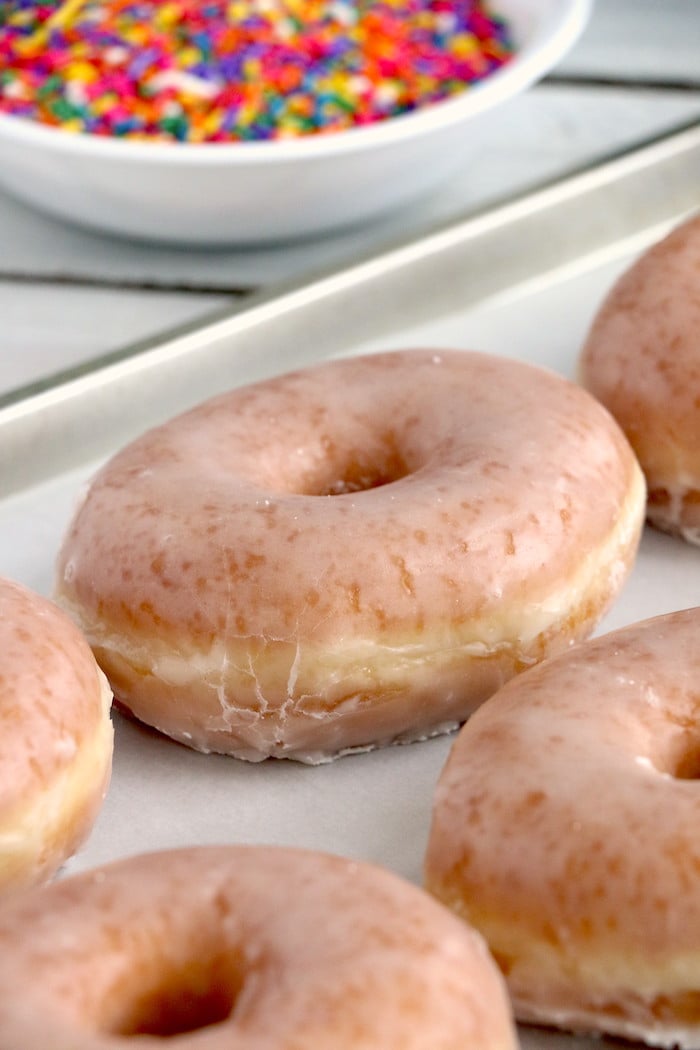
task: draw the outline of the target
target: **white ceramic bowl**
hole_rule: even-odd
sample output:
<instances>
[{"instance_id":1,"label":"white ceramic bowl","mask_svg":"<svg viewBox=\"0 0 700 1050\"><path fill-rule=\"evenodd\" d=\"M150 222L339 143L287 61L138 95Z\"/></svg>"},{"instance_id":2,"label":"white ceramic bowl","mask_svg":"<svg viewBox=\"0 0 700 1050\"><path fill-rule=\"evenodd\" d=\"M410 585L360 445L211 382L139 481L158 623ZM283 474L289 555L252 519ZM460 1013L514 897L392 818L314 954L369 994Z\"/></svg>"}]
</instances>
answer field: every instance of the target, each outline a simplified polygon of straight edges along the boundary
<instances>
[{"instance_id":1,"label":"white ceramic bowl","mask_svg":"<svg viewBox=\"0 0 700 1050\"><path fill-rule=\"evenodd\" d=\"M197 145L137 142L73 134L0 113L0 186L47 213L74 223L141 240L188 244L244 244L281 241L360 223L418 197L455 171L469 154L472 138L469 125L543 76L568 50L586 23L593 0L494 0L493 8L508 19L514 36L517 55L504 67L456 97L371 126L295 140Z\"/></svg>"}]
</instances>

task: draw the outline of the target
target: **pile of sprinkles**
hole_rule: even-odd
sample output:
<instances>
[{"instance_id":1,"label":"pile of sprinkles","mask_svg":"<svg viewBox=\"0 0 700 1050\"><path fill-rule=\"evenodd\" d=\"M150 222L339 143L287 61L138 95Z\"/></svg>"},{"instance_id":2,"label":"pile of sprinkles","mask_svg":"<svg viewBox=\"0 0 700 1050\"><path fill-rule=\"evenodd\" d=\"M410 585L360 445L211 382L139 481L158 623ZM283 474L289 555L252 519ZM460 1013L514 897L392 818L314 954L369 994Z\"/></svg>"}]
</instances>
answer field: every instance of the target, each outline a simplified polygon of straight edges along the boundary
<instances>
[{"instance_id":1,"label":"pile of sprinkles","mask_svg":"<svg viewBox=\"0 0 700 1050\"><path fill-rule=\"evenodd\" d=\"M0 0L0 111L74 132L132 139L196 143L270 140L331 132L369 124L425 106L461 92L505 63L511 54L507 25L479 0L43 0Z\"/></svg>"}]
</instances>

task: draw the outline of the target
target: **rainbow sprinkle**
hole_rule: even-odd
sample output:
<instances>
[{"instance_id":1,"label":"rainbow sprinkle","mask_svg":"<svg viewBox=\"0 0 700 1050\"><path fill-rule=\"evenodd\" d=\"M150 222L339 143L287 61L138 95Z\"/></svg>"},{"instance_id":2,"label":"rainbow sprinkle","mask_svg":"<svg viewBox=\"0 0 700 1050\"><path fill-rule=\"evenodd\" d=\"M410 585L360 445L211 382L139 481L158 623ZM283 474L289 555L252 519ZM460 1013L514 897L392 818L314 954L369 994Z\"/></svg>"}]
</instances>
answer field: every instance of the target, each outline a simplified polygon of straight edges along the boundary
<instances>
[{"instance_id":1,"label":"rainbow sprinkle","mask_svg":"<svg viewBox=\"0 0 700 1050\"><path fill-rule=\"evenodd\" d=\"M197 143L281 139L366 125L437 102L464 90L505 63L511 54L506 24L474 0L93 0L0 0L0 112L59 127L66 131L133 139Z\"/></svg>"}]
</instances>

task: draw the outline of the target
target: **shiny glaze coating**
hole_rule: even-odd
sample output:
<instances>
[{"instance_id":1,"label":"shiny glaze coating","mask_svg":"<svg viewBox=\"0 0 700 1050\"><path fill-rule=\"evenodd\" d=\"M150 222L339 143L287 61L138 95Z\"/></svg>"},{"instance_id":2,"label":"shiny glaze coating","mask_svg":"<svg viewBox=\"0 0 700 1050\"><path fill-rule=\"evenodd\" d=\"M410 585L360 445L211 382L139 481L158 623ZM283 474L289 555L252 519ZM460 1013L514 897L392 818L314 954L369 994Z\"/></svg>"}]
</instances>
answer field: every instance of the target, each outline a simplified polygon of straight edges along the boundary
<instances>
[{"instance_id":1,"label":"shiny glaze coating","mask_svg":"<svg viewBox=\"0 0 700 1050\"><path fill-rule=\"evenodd\" d=\"M46 881L79 846L91 828L102 801L110 775L113 737L109 714L111 694L85 639L65 614L46 599L11 581L0 580L0 892Z\"/></svg>"},{"instance_id":2,"label":"shiny glaze coating","mask_svg":"<svg viewBox=\"0 0 700 1050\"><path fill-rule=\"evenodd\" d=\"M588 393L558 377L518 362L463 352L406 351L335 361L227 393L148 433L117 455L95 479L67 534L59 561L57 595L83 628L120 702L137 717L190 746L256 760L272 755L317 762L350 749L416 738L454 727L511 675L589 632L618 592L636 551L645 503L642 476L621 430Z\"/></svg>"},{"instance_id":3,"label":"shiny glaze coating","mask_svg":"<svg viewBox=\"0 0 700 1050\"><path fill-rule=\"evenodd\" d=\"M163 1046L164 1037L172 1038L180 1050L388 1050L516 1050L517 1045L504 983L481 938L418 888L381 869L324 854L285 849L246 846L201 848L144 855L56 883L44 892L24 894L0 909L0 1046L5 1050L116 1050L131 1040L144 1050Z\"/></svg>"},{"instance_id":4,"label":"shiny glaze coating","mask_svg":"<svg viewBox=\"0 0 700 1050\"><path fill-rule=\"evenodd\" d=\"M426 885L435 895L483 933L506 976L518 1018L577 1030L600 1031L664 1046L698 1047L700 1036L700 784L700 607L646 621L582 644L511 682L475 714L459 735L439 781L426 863Z\"/></svg>"},{"instance_id":5,"label":"shiny glaze coating","mask_svg":"<svg viewBox=\"0 0 700 1050\"><path fill-rule=\"evenodd\" d=\"M649 490L648 517L652 524L700 545L700 215L683 224L643 255L614 286L595 319L581 358L581 381L617 418L636 452L646 476Z\"/></svg>"}]
</instances>

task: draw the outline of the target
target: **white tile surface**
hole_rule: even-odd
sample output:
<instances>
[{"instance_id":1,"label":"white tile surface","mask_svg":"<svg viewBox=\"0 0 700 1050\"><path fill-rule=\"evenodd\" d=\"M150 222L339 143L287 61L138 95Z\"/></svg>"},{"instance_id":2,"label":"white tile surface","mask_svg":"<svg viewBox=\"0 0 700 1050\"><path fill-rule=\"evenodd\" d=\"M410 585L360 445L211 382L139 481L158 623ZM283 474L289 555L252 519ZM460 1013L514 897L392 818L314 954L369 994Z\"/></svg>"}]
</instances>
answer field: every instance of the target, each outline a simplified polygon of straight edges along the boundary
<instances>
[{"instance_id":1,"label":"white tile surface","mask_svg":"<svg viewBox=\"0 0 700 1050\"><path fill-rule=\"evenodd\" d=\"M606 76L671 81L690 80L700 87L700 0L597 0L593 18L577 45L560 65L559 73Z\"/></svg>"},{"instance_id":2,"label":"white tile surface","mask_svg":"<svg viewBox=\"0 0 700 1050\"><path fill-rule=\"evenodd\" d=\"M21 285L0 282L0 315L4 319L0 339L0 395L91 359L129 343L196 319L224 304L227 300L223 297L176 295L166 293L118 292L109 289L54 286L49 284Z\"/></svg>"}]
</instances>

